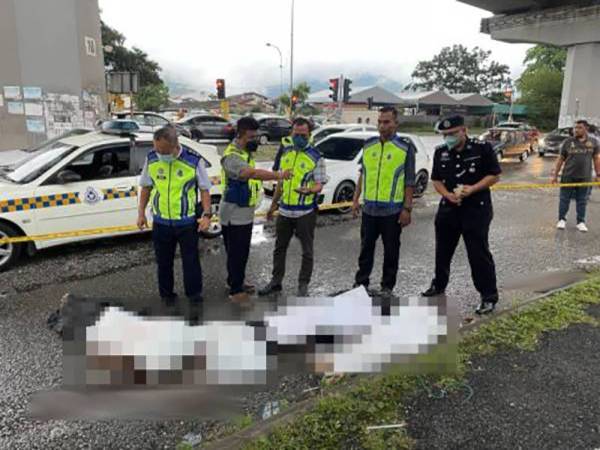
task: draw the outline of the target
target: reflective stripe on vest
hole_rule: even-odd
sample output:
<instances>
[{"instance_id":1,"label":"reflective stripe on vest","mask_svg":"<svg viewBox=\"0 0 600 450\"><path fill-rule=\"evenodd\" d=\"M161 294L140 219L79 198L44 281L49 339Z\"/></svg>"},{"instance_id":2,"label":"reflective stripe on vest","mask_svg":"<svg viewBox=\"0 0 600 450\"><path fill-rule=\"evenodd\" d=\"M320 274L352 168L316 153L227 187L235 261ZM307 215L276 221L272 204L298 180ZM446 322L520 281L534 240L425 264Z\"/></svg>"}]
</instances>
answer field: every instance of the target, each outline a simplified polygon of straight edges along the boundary
<instances>
[{"instance_id":1,"label":"reflective stripe on vest","mask_svg":"<svg viewBox=\"0 0 600 450\"><path fill-rule=\"evenodd\" d=\"M405 181L405 165L407 157L407 150L403 143L397 140L393 140L382 143L378 138L366 142L363 152L362 162L363 188L365 204L388 207L389 206L402 206L404 201Z\"/></svg>"},{"instance_id":2,"label":"reflective stripe on vest","mask_svg":"<svg viewBox=\"0 0 600 450\"><path fill-rule=\"evenodd\" d=\"M253 179L247 180L236 180L230 179L223 168L222 173L223 194L225 202L235 204L241 207L256 207L259 199L262 188L262 181ZM230 144L226 149L222 157L224 158L231 155L235 155L239 157L248 164L251 168L255 168L256 164L249 152L240 150L235 144Z\"/></svg>"},{"instance_id":3,"label":"reflective stripe on vest","mask_svg":"<svg viewBox=\"0 0 600 450\"><path fill-rule=\"evenodd\" d=\"M200 157L183 149L178 158L171 162L160 161L155 151L150 152L148 156L148 173L152 180L153 184L150 201L155 222L175 226L195 223L198 198L197 173L197 167L200 161Z\"/></svg>"},{"instance_id":4,"label":"reflective stripe on vest","mask_svg":"<svg viewBox=\"0 0 600 450\"><path fill-rule=\"evenodd\" d=\"M284 171L287 170L291 171L293 175L290 180L284 180L282 186L282 192L281 205L287 209L298 210L309 210L314 209L317 205L317 196L313 194L306 195L297 193L296 189L303 187L313 188L315 184L314 173L318 162L321 157L319 153L311 147L301 150L297 150L292 147L285 147L280 162L280 169Z\"/></svg>"}]
</instances>

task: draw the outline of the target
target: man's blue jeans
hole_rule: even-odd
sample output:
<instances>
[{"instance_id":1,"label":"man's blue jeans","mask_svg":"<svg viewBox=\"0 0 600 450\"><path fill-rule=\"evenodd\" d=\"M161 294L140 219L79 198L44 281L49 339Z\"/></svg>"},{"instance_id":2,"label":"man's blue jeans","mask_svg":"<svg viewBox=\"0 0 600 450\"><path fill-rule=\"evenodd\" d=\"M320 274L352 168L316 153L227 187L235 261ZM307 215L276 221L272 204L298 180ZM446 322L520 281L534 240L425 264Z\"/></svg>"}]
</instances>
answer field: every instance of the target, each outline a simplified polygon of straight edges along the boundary
<instances>
[{"instance_id":1,"label":"man's blue jeans","mask_svg":"<svg viewBox=\"0 0 600 450\"><path fill-rule=\"evenodd\" d=\"M566 220L567 215L570 207L570 203L572 199L576 200L577 223L585 223L587 205L590 192L588 187L577 187L573 188L560 188L559 215L559 220Z\"/></svg>"}]
</instances>

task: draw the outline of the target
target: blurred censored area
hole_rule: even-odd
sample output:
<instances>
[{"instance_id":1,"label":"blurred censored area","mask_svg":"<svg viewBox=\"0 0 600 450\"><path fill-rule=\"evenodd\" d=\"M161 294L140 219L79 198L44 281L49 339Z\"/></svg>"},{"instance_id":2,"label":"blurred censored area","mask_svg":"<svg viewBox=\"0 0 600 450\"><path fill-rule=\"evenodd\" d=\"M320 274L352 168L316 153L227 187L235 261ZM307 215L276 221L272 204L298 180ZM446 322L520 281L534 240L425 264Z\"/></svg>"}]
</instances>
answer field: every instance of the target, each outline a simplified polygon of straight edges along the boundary
<instances>
[{"instance_id":1,"label":"blurred censored area","mask_svg":"<svg viewBox=\"0 0 600 450\"><path fill-rule=\"evenodd\" d=\"M63 349L63 386L68 392L41 395L34 411L43 416L55 416L47 410L52 398L74 401L75 392L98 392L135 390L138 396L141 390L156 392L161 389L194 389L206 399L245 390L250 391L274 385L284 376L298 373L362 374L401 370L413 373L450 372L456 368L455 346L458 323L457 314L448 310L444 297L433 300L419 297L383 299L369 296L363 287L333 297L313 298L290 298L275 304L261 314L263 320L204 321L205 312L197 311L191 317L163 314L158 310L131 311L119 302L68 297L61 310Z\"/></svg>"}]
</instances>

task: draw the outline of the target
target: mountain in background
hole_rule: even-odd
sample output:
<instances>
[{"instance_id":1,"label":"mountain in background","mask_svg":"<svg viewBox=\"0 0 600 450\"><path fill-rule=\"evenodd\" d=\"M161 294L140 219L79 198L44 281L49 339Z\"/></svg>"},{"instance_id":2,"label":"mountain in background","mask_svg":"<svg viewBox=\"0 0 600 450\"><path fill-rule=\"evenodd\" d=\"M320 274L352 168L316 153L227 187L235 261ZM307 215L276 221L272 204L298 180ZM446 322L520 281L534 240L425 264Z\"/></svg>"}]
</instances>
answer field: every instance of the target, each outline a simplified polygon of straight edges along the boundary
<instances>
[{"instance_id":1,"label":"mountain in background","mask_svg":"<svg viewBox=\"0 0 600 450\"><path fill-rule=\"evenodd\" d=\"M404 85L402 82L379 75L366 73L358 75L347 75L353 81L352 88L355 89L377 85L386 89L393 93L397 93L401 91ZM203 89L198 88L188 83L173 80L166 76L165 81L169 88L171 97L189 97L201 100L207 98L209 94L214 94ZM308 77L300 77L296 83L307 82L311 88L311 92L315 92L328 89L329 85L328 79L323 79L310 76ZM261 93L270 98L278 97L280 93L280 86L278 85L266 86ZM238 92L228 92L229 95L234 94L238 94ZM286 84L285 89L288 88Z\"/></svg>"}]
</instances>

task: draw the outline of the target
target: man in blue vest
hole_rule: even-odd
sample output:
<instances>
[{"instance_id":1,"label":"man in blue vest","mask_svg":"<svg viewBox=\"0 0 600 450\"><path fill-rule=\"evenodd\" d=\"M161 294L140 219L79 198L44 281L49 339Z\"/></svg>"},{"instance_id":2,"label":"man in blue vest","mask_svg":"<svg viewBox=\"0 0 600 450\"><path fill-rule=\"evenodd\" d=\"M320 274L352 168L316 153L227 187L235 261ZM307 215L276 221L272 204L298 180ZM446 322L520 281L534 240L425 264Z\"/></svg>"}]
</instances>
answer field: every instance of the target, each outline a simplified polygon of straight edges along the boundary
<instances>
[{"instance_id":1,"label":"man in blue vest","mask_svg":"<svg viewBox=\"0 0 600 450\"><path fill-rule=\"evenodd\" d=\"M227 254L228 283L230 290L230 301L235 304L246 305L250 299L249 293L253 292L255 287L245 282L246 268L249 256L255 211L258 204L263 181L277 180L279 181L291 178L291 171L271 171L256 168L253 154L258 149L257 132L259 125L255 118L249 117L244 117L237 122L237 137L228 147L225 151L221 162L223 171L223 195L220 207L220 216L225 247Z\"/></svg>"},{"instance_id":2,"label":"man in blue vest","mask_svg":"<svg viewBox=\"0 0 600 450\"><path fill-rule=\"evenodd\" d=\"M140 180L141 189L140 193L137 224L140 229L148 227L146 208L150 202L152 206L153 222L152 234L158 270L159 295L168 305L175 301L173 265L177 245L179 244L182 259L185 293L192 303L196 304L202 302L202 274L198 248L199 232L209 230L211 216L210 181L200 155L184 148L179 145L177 130L169 125L157 131L154 135L154 150L148 154ZM198 211L199 193L203 212Z\"/></svg>"},{"instance_id":3,"label":"man in blue vest","mask_svg":"<svg viewBox=\"0 0 600 450\"><path fill-rule=\"evenodd\" d=\"M306 298L314 266L314 237L318 207L318 196L327 180L325 161L310 142L310 124L306 118L296 118L293 123L292 136L284 138L274 169L290 170L294 175L291 179L278 183L267 218L271 221L275 212L279 209L276 225L276 240L274 253L272 278L269 284L259 291L259 295L263 296L282 291L282 284L285 273L286 256L290 241L295 234L302 246L302 262L299 276L297 296Z\"/></svg>"},{"instance_id":4,"label":"man in blue vest","mask_svg":"<svg viewBox=\"0 0 600 450\"><path fill-rule=\"evenodd\" d=\"M398 111L392 107L385 107L380 110L378 125L380 136L369 140L364 144L359 178L353 202L353 211L356 218L360 210L360 197L364 195L364 205L361 229L361 250L359 258L359 268L355 278L355 286L364 286L368 288L374 263L374 254L377 241L381 236L384 249L383 274L381 284L381 294L385 296L391 295L396 284L400 250L400 240L402 229L410 225L415 181L415 151L396 136L398 125Z\"/></svg>"}]
</instances>

